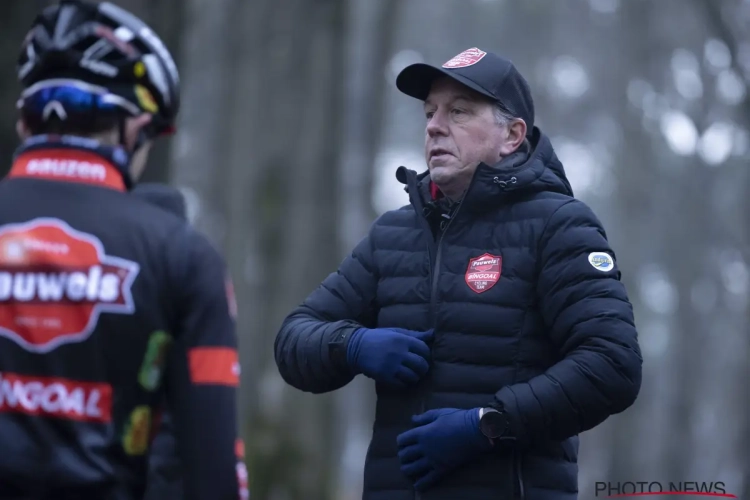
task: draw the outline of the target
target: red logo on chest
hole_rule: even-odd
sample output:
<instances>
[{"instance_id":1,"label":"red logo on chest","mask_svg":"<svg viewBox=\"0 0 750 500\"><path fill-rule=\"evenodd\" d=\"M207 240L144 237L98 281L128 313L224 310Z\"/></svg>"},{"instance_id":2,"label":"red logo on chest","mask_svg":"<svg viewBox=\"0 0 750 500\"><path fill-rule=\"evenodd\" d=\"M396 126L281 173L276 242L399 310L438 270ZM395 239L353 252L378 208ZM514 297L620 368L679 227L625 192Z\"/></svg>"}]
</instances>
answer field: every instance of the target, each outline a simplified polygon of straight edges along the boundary
<instances>
[{"instance_id":1,"label":"red logo on chest","mask_svg":"<svg viewBox=\"0 0 750 500\"><path fill-rule=\"evenodd\" d=\"M499 280L501 275L502 261L502 257L486 253L470 260L465 276L465 280L468 286L476 293L482 293L492 288Z\"/></svg>"}]
</instances>

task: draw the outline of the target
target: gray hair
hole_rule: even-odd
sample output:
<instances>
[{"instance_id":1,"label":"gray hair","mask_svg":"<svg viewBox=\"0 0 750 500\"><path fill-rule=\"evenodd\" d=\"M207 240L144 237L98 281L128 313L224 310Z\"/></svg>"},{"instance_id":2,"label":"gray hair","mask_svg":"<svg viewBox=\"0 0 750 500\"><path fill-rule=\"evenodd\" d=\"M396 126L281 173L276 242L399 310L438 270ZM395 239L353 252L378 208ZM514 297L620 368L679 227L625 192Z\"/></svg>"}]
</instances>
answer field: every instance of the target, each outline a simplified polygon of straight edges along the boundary
<instances>
[{"instance_id":1,"label":"gray hair","mask_svg":"<svg viewBox=\"0 0 750 500\"><path fill-rule=\"evenodd\" d=\"M509 125L512 121L520 118L515 116L498 103L493 104L493 110L496 121L497 124L503 126ZM527 151L531 150L531 146L528 138L525 138L519 149L523 149Z\"/></svg>"},{"instance_id":2,"label":"gray hair","mask_svg":"<svg viewBox=\"0 0 750 500\"><path fill-rule=\"evenodd\" d=\"M498 103L494 103L493 108L494 114L497 124L502 125L506 125L517 118L514 116L501 105Z\"/></svg>"}]
</instances>

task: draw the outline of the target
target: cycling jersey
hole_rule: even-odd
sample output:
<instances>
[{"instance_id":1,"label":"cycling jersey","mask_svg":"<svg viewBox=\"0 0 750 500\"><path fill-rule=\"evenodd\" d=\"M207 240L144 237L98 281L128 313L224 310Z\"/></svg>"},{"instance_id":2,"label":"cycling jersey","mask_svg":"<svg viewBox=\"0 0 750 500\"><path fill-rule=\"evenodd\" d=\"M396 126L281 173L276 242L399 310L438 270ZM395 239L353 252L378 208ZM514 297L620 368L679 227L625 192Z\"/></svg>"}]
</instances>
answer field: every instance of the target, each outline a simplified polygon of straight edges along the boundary
<instances>
[{"instance_id":1,"label":"cycling jersey","mask_svg":"<svg viewBox=\"0 0 750 500\"><path fill-rule=\"evenodd\" d=\"M0 443L0 499L66 500L70 499L133 500L142 498L145 488L150 443L157 430L163 400L167 399L184 476L184 498L191 500L234 500L247 497L246 474L240 458L241 444L237 441L236 394L239 383L239 368L230 282L222 258L206 239L179 217L130 194L115 158L90 145L90 141L71 138L47 139L21 149L9 174L0 184Z\"/></svg>"}]
</instances>

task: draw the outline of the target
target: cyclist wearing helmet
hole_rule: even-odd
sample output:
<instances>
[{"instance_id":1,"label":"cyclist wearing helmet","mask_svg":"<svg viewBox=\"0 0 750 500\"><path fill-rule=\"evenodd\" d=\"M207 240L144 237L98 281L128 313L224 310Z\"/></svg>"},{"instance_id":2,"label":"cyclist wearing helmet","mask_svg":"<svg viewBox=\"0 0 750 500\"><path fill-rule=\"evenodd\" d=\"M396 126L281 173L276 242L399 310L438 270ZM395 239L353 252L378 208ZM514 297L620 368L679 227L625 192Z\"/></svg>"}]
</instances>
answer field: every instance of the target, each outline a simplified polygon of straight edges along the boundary
<instances>
[{"instance_id":1,"label":"cyclist wearing helmet","mask_svg":"<svg viewBox=\"0 0 750 500\"><path fill-rule=\"evenodd\" d=\"M24 42L19 60L18 77L24 89L18 103L20 117L17 127L23 142L16 152L10 174L0 182L0 444L0 499L68 500L77 499L118 500L141 499L145 491L150 443L156 432L164 397L168 402L184 477L184 498L220 500L246 497L245 472L238 458L236 399L239 376L233 309L223 261L211 244L180 217L128 192L144 169L152 141L171 131L179 108L179 76L171 56L155 33L133 15L109 3L94 4L76 0L64 0L39 14Z\"/></svg>"}]
</instances>

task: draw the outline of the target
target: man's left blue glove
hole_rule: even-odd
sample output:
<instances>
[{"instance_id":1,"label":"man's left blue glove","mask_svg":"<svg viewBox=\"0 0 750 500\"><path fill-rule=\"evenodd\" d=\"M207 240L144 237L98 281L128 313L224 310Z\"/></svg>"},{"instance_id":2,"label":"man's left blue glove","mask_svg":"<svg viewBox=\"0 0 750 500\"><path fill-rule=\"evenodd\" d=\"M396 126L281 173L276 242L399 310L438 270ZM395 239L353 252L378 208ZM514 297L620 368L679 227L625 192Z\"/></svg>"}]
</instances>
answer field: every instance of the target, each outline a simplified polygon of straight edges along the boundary
<instances>
[{"instance_id":1,"label":"man's left blue glove","mask_svg":"<svg viewBox=\"0 0 750 500\"><path fill-rule=\"evenodd\" d=\"M415 489L423 490L434 484L447 472L465 463L481 453L492 449L493 445L482 433L479 426L479 408L464 410L447 408L428 411L411 419L417 427L398 435L397 440L399 451L398 455L401 463L401 471L414 482Z\"/></svg>"}]
</instances>

